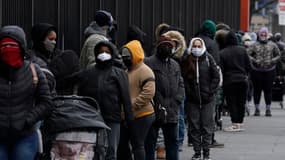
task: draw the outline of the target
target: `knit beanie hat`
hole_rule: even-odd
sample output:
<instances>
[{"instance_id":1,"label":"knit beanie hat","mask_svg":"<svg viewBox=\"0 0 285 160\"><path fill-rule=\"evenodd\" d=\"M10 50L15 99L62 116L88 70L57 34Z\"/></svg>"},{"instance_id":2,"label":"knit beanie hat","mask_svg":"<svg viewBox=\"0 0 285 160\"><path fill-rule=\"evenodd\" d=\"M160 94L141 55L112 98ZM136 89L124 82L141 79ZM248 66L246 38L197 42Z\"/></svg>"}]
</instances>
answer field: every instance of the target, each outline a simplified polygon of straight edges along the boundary
<instances>
[{"instance_id":1,"label":"knit beanie hat","mask_svg":"<svg viewBox=\"0 0 285 160\"><path fill-rule=\"evenodd\" d=\"M111 26L113 22L113 19L111 13L108 12L104 10L98 10L100 11L96 11L94 19L96 22L100 27L104 26L108 25L106 26Z\"/></svg>"},{"instance_id":2,"label":"knit beanie hat","mask_svg":"<svg viewBox=\"0 0 285 160\"><path fill-rule=\"evenodd\" d=\"M214 36L216 31L216 24L211 20L208 20L204 21L201 28L203 33L210 34L208 35Z\"/></svg>"}]
</instances>

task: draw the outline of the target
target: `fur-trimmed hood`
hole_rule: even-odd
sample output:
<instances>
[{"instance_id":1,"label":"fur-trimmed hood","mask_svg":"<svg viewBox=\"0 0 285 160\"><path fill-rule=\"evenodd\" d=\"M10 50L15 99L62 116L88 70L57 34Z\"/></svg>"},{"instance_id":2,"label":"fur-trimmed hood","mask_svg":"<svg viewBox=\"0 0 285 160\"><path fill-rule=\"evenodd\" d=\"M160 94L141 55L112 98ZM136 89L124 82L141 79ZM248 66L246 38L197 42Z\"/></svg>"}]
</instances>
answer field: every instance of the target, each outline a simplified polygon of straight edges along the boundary
<instances>
[{"instance_id":1,"label":"fur-trimmed hood","mask_svg":"<svg viewBox=\"0 0 285 160\"><path fill-rule=\"evenodd\" d=\"M177 31L169 31L163 34L163 35L170 38L172 40L176 43L176 48L174 56L174 58L176 58L180 59L183 55L185 51L186 47L186 44L184 36L179 32Z\"/></svg>"},{"instance_id":2,"label":"fur-trimmed hood","mask_svg":"<svg viewBox=\"0 0 285 160\"><path fill-rule=\"evenodd\" d=\"M161 36L161 34L163 30L166 30L171 26L165 23L162 23L157 26L155 31L156 41L158 41L160 36Z\"/></svg>"}]
</instances>

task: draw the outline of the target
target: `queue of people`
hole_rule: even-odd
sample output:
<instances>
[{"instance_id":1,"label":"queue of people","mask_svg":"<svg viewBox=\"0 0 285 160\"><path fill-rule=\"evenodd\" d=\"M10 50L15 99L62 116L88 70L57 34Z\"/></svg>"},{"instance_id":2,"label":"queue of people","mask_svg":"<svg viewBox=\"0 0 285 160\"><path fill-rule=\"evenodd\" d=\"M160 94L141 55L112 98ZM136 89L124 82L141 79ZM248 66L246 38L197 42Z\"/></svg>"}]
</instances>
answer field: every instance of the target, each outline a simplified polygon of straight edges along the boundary
<instances>
[{"instance_id":1,"label":"queue of people","mask_svg":"<svg viewBox=\"0 0 285 160\"><path fill-rule=\"evenodd\" d=\"M243 131L245 111L249 112L248 100L253 94L255 109L254 116L261 116L260 99L263 90L265 98L265 116L271 116L272 87L276 76L284 77L284 44L279 33L269 40L269 30L265 27L261 28L255 41L251 33L236 33L227 24L216 24L211 20L205 20L201 25L199 32L190 40L187 49L183 29L163 23L156 30L156 39L152 53L146 53L143 46L145 34L138 26L130 26L125 44L118 48L108 34L114 22L112 15L108 11L100 10L95 13L94 19L85 30L85 40L79 58L73 50L60 51L57 47L57 28L51 24L45 23L35 24L32 28L32 48L28 50L24 30L18 26L4 26L0 31L0 84L2 88L0 95L0 118L4 121L0 121L0 159L6 160L21 159L34 159L37 153L39 139L37 133L38 127L53 111L52 97L75 94L93 98L98 102L103 119L110 129L107 133L108 145L106 160L154 160L158 148L157 158L164 158L168 160L178 160L184 138L185 124L188 124L188 145L193 145L194 154L191 160L210 160L210 147L223 146L214 139L214 133L216 124L215 117L221 105L218 99L226 103L230 114L232 125L223 129L228 132ZM157 148L158 136L165 145Z\"/></svg>"}]
</instances>

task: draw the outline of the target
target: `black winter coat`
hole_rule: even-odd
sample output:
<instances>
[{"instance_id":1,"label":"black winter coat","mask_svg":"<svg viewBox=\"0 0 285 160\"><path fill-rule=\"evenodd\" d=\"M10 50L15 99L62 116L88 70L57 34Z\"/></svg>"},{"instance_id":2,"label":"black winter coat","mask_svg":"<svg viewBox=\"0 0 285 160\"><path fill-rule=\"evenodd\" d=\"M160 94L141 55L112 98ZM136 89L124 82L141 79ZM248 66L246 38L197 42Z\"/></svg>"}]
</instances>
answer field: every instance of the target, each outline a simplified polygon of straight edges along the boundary
<instances>
[{"instance_id":1,"label":"black winter coat","mask_svg":"<svg viewBox=\"0 0 285 160\"><path fill-rule=\"evenodd\" d=\"M183 101L184 95L184 87L183 78L182 78L179 64L174 60L171 58L166 59L168 60L161 60L156 54L152 56L145 59L145 64L147 64L153 71L155 75L155 82L156 87L154 99L155 106L155 110L157 110L157 108L156 108L159 104L165 107L167 111L167 122L170 123L178 123L179 107Z\"/></svg>"},{"instance_id":2,"label":"black winter coat","mask_svg":"<svg viewBox=\"0 0 285 160\"><path fill-rule=\"evenodd\" d=\"M40 69L38 65L35 65L36 70L39 81L36 85L33 82L33 76L32 71L30 67L30 62L25 61L22 67L16 70L11 68L7 69L7 66L1 65L0 74L0 128L1 130L0 135L0 139L9 141L27 134L34 130L34 126L38 121L43 119L51 113L53 107L50 94L48 85L44 74Z\"/></svg>"},{"instance_id":3,"label":"black winter coat","mask_svg":"<svg viewBox=\"0 0 285 160\"><path fill-rule=\"evenodd\" d=\"M194 104L207 104L211 102L214 98L214 94L215 94L219 85L220 80L220 76L218 67L214 59L210 54L206 53L201 57L200 57L198 61L199 69L199 83L197 83L197 75L192 78L190 78L187 74L186 68L182 68L183 75L185 86L186 98L187 102ZM185 61L190 61L190 56L192 55L188 55L188 57L184 59L182 63L185 63ZM195 61L195 65L196 67L196 63Z\"/></svg>"},{"instance_id":4,"label":"black winter coat","mask_svg":"<svg viewBox=\"0 0 285 160\"><path fill-rule=\"evenodd\" d=\"M79 81L78 94L82 96L88 96L93 98L98 101L101 111L103 117L106 122L115 122L120 123L121 119L121 112L122 114L121 108L123 107L125 115L125 120L129 121L133 120L133 114L131 110L131 102L129 90L129 85L127 73L123 70L113 66L114 65L110 64L103 67L100 67L97 65L76 75L76 77Z\"/></svg>"}]
</instances>

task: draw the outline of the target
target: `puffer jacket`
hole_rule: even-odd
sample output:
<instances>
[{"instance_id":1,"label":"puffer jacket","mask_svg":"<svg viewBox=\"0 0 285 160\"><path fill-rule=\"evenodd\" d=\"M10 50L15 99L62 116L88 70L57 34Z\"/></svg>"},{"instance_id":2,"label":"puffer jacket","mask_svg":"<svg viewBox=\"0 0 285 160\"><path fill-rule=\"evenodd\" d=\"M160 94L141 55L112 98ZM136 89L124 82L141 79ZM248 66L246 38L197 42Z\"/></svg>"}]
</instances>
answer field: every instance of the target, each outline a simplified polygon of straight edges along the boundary
<instances>
[{"instance_id":1,"label":"puffer jacket","mask_svg":"<svg viewBox=\"0 0 285 160\"><path fill-rule=\"evenodd\" d=\"M164 60L160 59L156 54L152 56L145 59L145 64L147 64L153 71L155 75L155 83L156 87L154 99L155 107L156 111L159 104L165 107L167 112L168 113L166 119L168 124L169 123L178 123L179 107L183 100L184 96L184 85L181 73L179 64L174 60L171 58L166 59L168 60Z\"/></svg>"},{"instance_id":2,"label":"puffer jacket","mask_svg":"<svg viewBox=\"0 0 285 160\"><path fill-rule=\"evenodd\" d=\"M185 69L185 65L184 64L182 68L185 86L187 101L193 104L207 104L212 101L219 85L220 78L218 66L216 64L214 59L210 54L206 52L203 56L199 57L198 61L199 71L199 83L197 83L197 79L194 77L195 78L190 78L186 75L184 71ZM188 55L188 57L181 63L185 64L185 61L190 61L192 55Z\"/></svg>"},{"instance_id":3,"label":"puffer jacket","mask_svg":"<svg viewBox=\"0 0 285 160\"><path fill-rule=\"evenodd\" d=\"M248 53L252 62L252 68L255 70L271 70L275 69L276 65L280 58L280 53L279 49L277 45L271 41L269 41L266 43L262 43L258 41L252 45L247 49L247 53Z\"/></svg>"},{"instance_id":4,"label":"puffer jacket","mask_svg":"<svg viewBox=\"0 0 285 160\"><path fill-rule=\"evenodd\" d=\"M96 50L102 45L110 47L112 58L116 52L114 45L107 41L101 41L96 45L95 50L94 57L96 57L96 61L98 61L95 66L91 67L88 69L77 74L75 77L78 80L79 84L78 94L82 96L88 96L93 98L98 101L101 111L103 117L105 121L110 122L120 123L121 119L121 108L124 108L125 118L128 122L129 121L133 120L133 114L131 108L131 102L129 90L129 83L127 73L123 70L117 67L113 66L113 59L107 62L99 63L96 56L98 54Z\"/></svg>"},{"instance_id":5,"label":"puffer jacket","mask_svg":"<svg viewBox=\"0 0 285 160\"><path fill-rule=\"evenodd\" d=\"M7 67L1 64L0 75L0 115L0 139L20 137L29 133L34 130L34 125L40 120L44 119L50 114L53 107L52 106L51 98L48 85L44 74L40 69L38 65L35 65L36 72L39 80L37 84L33 84L33 78L32 71L30 67L30 62L24 61L23 65L20 69L16 70L12 69L7 69Z\"/></svg>"},{"instance_id":6,"label":"puffer jacket","mask_svg":"<svg viewBox=\"0 0 285 160\"><path fill-rule=\"evenodd\" d=\"M43 119L51 113L52 105L51 98L48 85L45 76L41 71L38 65L34 65L36 73L37 73L38 81L34 82L35 75L33 76L29 61L23 61L23 65L19 68L15 69L7 65L0 60L0 127L1 131L0 134L0 138L1 142L9 142L17 140L23 136L27 135L35 130L34 126L38 121ZM21 50L21 54L23 58L26 54L26 40L24 31L20 27L16 26L4 26L0 32L0 40L5 37L9 37L15 40L20 44Z\"/></svg>"}]
</instances>

